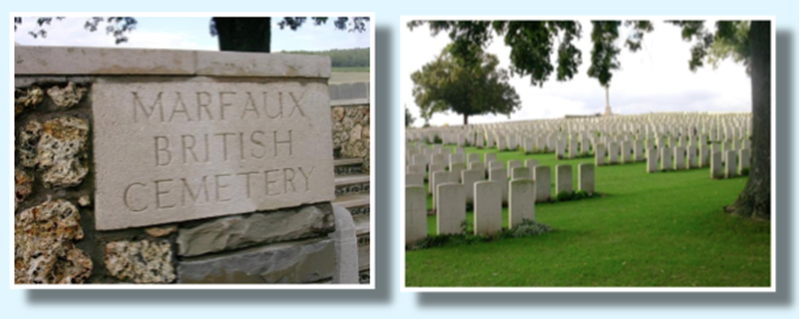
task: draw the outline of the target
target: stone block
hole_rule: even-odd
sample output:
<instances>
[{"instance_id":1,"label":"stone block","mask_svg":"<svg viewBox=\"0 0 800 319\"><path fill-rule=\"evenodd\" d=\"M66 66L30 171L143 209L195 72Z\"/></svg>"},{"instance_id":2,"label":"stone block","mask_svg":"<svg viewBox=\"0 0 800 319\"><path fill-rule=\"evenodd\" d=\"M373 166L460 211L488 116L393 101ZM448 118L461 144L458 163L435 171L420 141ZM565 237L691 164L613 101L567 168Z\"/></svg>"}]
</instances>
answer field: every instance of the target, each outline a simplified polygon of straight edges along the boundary
<instances>
[{"instance_id":1,"label":"stone block","mask_svg":"<svg viewBox=\"0 0 800 319\"><path fill-rule=\"evenodd\" d=\"M248 83L220 81L176 81L178 82L94 83L91 90L93 107L95 180L98 191L95 206L96 225L99 231L146 226L291 207L334 200L334 168L331 153L319 150L333 150L331 115L327 84L290 82ZM224 52L207 52L217 54L228 55Z\"/></svg>"},{"instance_id":2,"label":"stone block","mask_svg":"<svg viewBox=\"0 0 800 319\"><path fill-rule=\"evenodd\" d=\"M176 278L175 271L173 266L172 247L168 241L152 241L144 240L142 241L120 241L108 243L105 247L105 253L104 257L105 265L111 275L123 281L144 284L172 283Z\"/></svg>"},{"instance_id":3,"label":"stone block","mask_svg":"<svg viewBox=\"0 0 800 319\"><path fill-rule=\"evenodd\" d=\"M335 271L333 277L333 282L339 284L359 284L359 258L358 243L356 235L356 229L352 215L347 209L334 205L333 210L336 231L328 235L334 242L336 253L336 262Z\"/></svg>"},{"instance_id":4,"label":"stone block","mask_svg":"<svg viewBox=\"0 0 800 319\"><path fill-rule=\"evenodd\" d=\"M249 249L223 255L179 262L178 269L178 282L184 284L214 284L218 283L235 284L268 284L313 283L333 278L335 271L335 265L336 253L334 240L327 239L311 239L306 241L282 243L268 246Z\"/></svg>"},{"instance_id":5,"label":"stone block","mask_svg":"<svg viewBox=\"0 0 800 319\"><path fill-rule=\"evenodd\" d=\"M44 123L41 136L36 147L37 153L36 162L39 168L43 170L42 179L45 187L71 187L79 185L89 172L88 161L88 156L86 148L89 134L89 124L86 120L73 117L60 117L48 121Z\"/></svg>"},{"instance_id":6,"label":"stone block","mask_svg":"<svg viewBox=\"0 0 800 319\"><path fill-rule=\"evenodd\" d=\"M181 228L177 237L178 251L179 256L195 256L224 251L244 248L255 245L273 243L315 237L335 231L334 218L330 204L320 204L301 207L247 215L222 218L203 223L197 226L186 228Z\"/></svg>"},{"instance_id":7,"label":"stone block","mask_svg":"<svg viewBox=\"0 0 800 319\"><path fill-rule=\"evenodd\" d=\"M49 200L44 203L26 210L14 216L14 284L79 284L84 282L91 274L93 267L92 261L85 253L75 246L75 242L83 239L84 234L80 224L80 217L78 209L70 202L63 200Z\"/></svg>"}]
</instances>

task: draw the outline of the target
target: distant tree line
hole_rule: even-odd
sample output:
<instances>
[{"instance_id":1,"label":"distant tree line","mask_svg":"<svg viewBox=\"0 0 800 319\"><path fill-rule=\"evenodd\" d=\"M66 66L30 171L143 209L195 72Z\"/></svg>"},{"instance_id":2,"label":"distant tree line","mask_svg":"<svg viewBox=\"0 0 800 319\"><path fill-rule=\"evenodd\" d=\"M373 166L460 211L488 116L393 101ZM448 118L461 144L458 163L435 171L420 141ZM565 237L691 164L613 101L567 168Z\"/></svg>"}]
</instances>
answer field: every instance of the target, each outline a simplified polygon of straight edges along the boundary
<instances>
[{"instance_id":1,"label":"distant tree line","mask_svg":"<svg viewBox=\"0 0 800 319\"><path fill-rule=\"evenodd\" d=\"M332 63L332 67L370 67L370 48L357 48L355 49L336 49L324 51L283 51L283 53L302 54L319 55L323 55L331 57Z\"/></svg>"}]
</instances>

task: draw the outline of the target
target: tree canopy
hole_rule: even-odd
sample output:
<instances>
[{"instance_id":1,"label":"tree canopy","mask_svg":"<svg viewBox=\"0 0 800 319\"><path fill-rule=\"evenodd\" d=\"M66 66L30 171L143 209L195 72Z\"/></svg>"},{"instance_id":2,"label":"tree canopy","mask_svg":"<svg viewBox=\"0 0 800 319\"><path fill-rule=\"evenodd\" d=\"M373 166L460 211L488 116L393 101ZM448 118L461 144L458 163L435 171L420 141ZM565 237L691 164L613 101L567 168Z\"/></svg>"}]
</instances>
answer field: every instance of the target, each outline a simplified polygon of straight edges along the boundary
<instances>
[{"instance_id":1,"label":"tree canopy","mask_svg":"<svg viewBox=\"0 0 800 319\"><path fill-rule=\"evenodd\" d=\"M725 209L729 212L758 219L771 219L770 179L771 155L770 129L771 117L771 48L772 34L770 21L717 21L715 31L707 29L704 21L668 21L681 28L681 37L687 41L694 41L688 65L693 72L707 63L716 66L721 60L729 58L744 65L746 71L751 77L753 127L751 133L753 152L751 170L747 185L734 204ZM577 68L582 62L581 52L573 45L573 40L581 37L581 25L575 21L410 21L407 26L412 29L428 24L432 36L447 31L452 43L445 49L455 59L467 65L478 63L475 53L487 47L495 34L504 38L505 44L511 48L511 73L517 75L530 77L531 85L543 86L555 69L557 81L568 81L578 72ZM614 72L622 67L617 59L621 50L618 43L620 25L624 24L632 30L623 45L633 52L640 50L644 34L654 29L650 21L593 21L591 63L587 75L597 79L602 86L609 87ZM555 40L559 41L555 62L551 62ZM427 106L419 103L425 117Z\"/></svg>"},{"instance_id":2,"label":"tree canopy","mask_svg":"<svg viewBox=\"0 0 800 319\"><path fill-rule=\"evenodd\" d=\"M511 50L511 74L523 77L530 76L531 85L541 86L550 79L551 74L555 71L557 81L570 81L578 72L578 67L582 62L582 53L575 45L575 41L581 38L582 26L578 21L455 21L416 21L408 22L408 27L412 30L427 24L433 36L446 31L452 42L449 50L456 60L463 60L466 64L475 63L474 51L485 49L492 42L495 35L503 38L504 42ZM620 67L617 57L620 52L615 43L619 36L619 26L624 25L630 27L631 31L624 44L630 51L639 51L645 33L654 30L650 21L593 21L592 39L593 43L591 66L588 73L590 77L597 78L602 86L609 86L612 72Z\"/></svg>"},{"instance_id":3,"label":"tree canopy","mask_svg":"<svg viewBox=\"0 0 800 319\"><path fill-rule=\"evenodd\" d=\"M520 108L520 100L514 88L508 83L509 75L505 69L497 69L499 62L496 56L486 53L481 50L470 50L470 54L475 55L460 59L452 55L451 46L447 46L441 53L437 59L425 65L419 70L412 74L411 78L414 83L413 93L416 103L422 110L423 118L428 118L432 113L451 111L463 115L465 125L468 124L468 116L491 113L507 115Z\"/></svg>"}]
</instances>

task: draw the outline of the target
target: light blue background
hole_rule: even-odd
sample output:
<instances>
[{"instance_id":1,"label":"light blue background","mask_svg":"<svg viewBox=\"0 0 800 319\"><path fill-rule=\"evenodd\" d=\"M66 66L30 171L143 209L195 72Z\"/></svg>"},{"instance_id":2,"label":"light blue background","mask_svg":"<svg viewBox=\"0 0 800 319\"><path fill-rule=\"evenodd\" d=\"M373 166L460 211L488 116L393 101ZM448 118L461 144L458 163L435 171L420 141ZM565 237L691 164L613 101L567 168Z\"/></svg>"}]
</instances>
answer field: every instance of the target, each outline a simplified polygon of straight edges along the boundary
<instances>
[{"instance_id":1,"label":"light blue background","mask_svg":"<svg viewBox=\"0 0 800 319\"><path fill-rule=\"evenodd\" d=\"M532 318L727 318L798 318L798 190L797 186L798 140L798 2L793 0L777 1L662 1L655 5L646 1L458 1L448 5L433 1L309 1L157 1L138 0L134 1L13 1L4 3L5 10L16 11L219 11L354 11L375 12L376 46L377 151L376 158L377 181L373 188L377 193L376 221L377 291L17 291L8 290L9 252L8 218L0 218L0 228L5 235L0 237L0 316L10 318L157 318L167 316L175 318L238 318L242 316L266 318L347 318L358 317L389 318ZM524 293L510 294L420 294L400 292L402 259L400 230L402 192L401 188L403 109L399 101L399 83L400 15L763 15L776 15L777 43L777 211L777 294L696 293L692 294L570 294ZM6 128L0 141L0 148L4 153L0 160L0 180L11 181L8 168L12 166L9 141L10 128ZM3 50L1 58L3 74L8 74L9 50ZM12 88L7 75L0 80L6 88ZM7 12L2 19L9 28L13 26ZM10 194L9 183L4 183L0 193ZM1 43L9 43L7 30L0 37ZM10 102L9 90L3 90L3 99ZM11 207L5 195L1 207Z\"/></svg>"}]
</instances>

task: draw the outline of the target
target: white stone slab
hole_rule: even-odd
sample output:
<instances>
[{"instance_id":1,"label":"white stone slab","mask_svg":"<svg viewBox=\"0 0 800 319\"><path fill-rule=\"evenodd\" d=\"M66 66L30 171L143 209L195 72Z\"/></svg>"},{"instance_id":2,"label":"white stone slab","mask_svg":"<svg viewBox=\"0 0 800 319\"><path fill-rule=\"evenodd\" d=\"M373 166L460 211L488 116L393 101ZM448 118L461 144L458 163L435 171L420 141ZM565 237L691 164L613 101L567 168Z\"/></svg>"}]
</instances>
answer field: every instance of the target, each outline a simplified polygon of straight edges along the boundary
<instances>
[{"instance_id":1,"label":"white stone slab","mask_svg":"<svg viewBox=\"0 0 800 319\"><path fill-rule=\"evenodd\" d=\"M427 194L425 188L421 186L406 186L405 209L405 232L405 240L406 244L409 244L419 240L424 239L427 235L427 207L426 198Z\"/></svg>"},{"instance_id":2,"label":"white stone slab","mask_svg":"<svg viewBox=\"0 0 800 319\"><path fill-rule=\"evenodd\" d=\"M411 174L406 174L406 183L405 181L406 186L424 186L424 174L416 173L409 173Z\"/></svg>"},{"instance_id":3,"label":"white stone slab","mask_svg":"<svg viewBox=\"0 0 800 319\"><path fill-rule=\"evenodd\" d=\"M475 183L475 200L473 218L473 232L477 235L479 234L492 235L500 231L502 227L502 187L499 182L485 181Z\"/></svg>"},{"instance_id":4,"label":"white stone slab","mask_svg":"<svg viewBox=\"0 0 800 319\"><path fill-rule=\"evenodd\" d=\"M578 184L579 190L583 191L589 194L593 194L595 190L594 173L594 165L590 163L582 163L578 165L579 176L578 174Z\"/></svg>"},{"instance_id":5,"label":"white stone slab","mask_svg":"<svg viewBox=\"0 0 800 319\"><path fill-rule=\"evenodd\" d=\"M572 180L572 166L568 164L556 165L556 194L563 192L571 193L573 191Z\"/></svg>"},{"instance_id":6,"label":"white stone slab","mask_svg":"<svg viewBox=\"0 0 800 319\"><path fill-rule=\"evenodd\" d=\"M513 180L509 182L509 207L508 211L509 215L508 220L508 228L510 229L519 224L524 220L529 220L534 221L535 217L535 184L533 180L525 179L520 179L518 180Z\"/></svg>"},{"instance_id":7,"label":"white stone slab","mask_svg":"<svg viewBox=\"0 0 800 319\"><path fill-rule=\"evenodd\" d=\"M481 169L482 170L465 170L461 172L461 177L462 183L465 187L466 196L466 200L468 203L472 203L474 199L474 185L476 182L485 180L485 171Z\"/></svg>"},{"instance_id":8,"label":"white stone slab","mask_svg":"<svg viewBox=\"0 0 800 319\"><path fill-rule=\"evenodd\" d=\"M724 177L724 172L722 166L722 153L717 151L712 153L710 157L710 175L711 179L716 179Z\"/></svg>"},{"instance_id":9,"label":"white stone slab","mask_svg":"<svg viewBox=\"0 0 800 319\"><path fill-rule=\"evenodd\" d=\"M551 168L548 166L537 166L534 170L534 179L536 187L536 202L546 202L551 200Z\"/></svg>"},{"instance_id":10,"label":"white stone slab","mask_svg":"<svg viewBox=\"0 0 800 319\"><path fill-rule=\"evenodd\" d=\"M447 183L439 184L436 191L437 197L435 201L436 208L437 230L437 234L441 235L448 234L460 234L462 231L461 226L466 218L466 204L464 186L459 183Z\"/></svg>"}]
</instances>

